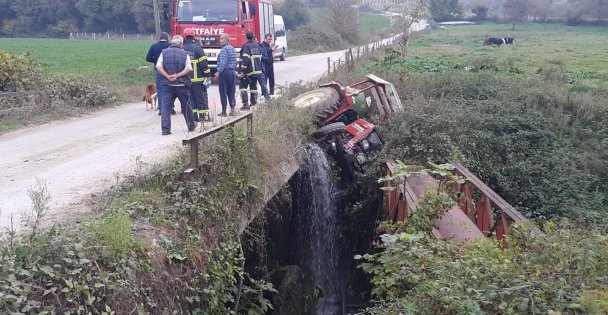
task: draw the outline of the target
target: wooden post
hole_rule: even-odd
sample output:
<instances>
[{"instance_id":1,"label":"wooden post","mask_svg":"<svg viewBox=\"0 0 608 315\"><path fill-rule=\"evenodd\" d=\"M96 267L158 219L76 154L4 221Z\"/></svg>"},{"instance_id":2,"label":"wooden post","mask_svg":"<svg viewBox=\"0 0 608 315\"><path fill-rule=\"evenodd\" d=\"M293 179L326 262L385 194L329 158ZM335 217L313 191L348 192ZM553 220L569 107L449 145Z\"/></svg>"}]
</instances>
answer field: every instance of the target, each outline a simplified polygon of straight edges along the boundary
<instances>
[{"instance_id":1,"label":"wooden post","mask_svg":"<svg viewBox=\"0 0 608 315\"><path fill-rule=\"evenodd\" d=\"M158 0L153 0L154 20L156 36L157 38L159 37L161 32L160 23L160 10Z\"/></svg>"},{"instance_id":2,"label":"wooden post","mask_svg":"<svg viewBox=\"0 0 608 315\"><path fill-rule=\"evenodd\" d=\"M247 118L247 126L248 136L250 140L252 139L253 127L253 115L249 115Z\"/></svg>"},{"instance_id":3,"label":"wooden post","mask_svg":"<svg viewBox=\"0 0 608 315\"><path fill-rule=\"evenodd\" d=\"M329 77L331 69L331 64L330 57L327 57L327 73L328 77Z\"/></svg>"},{"instance_id":4,"label":"wooden post","mask_svg":"<svg viewBox=\"0 0 608 315\"><path fill-rule=\"evenodd\" d=\"M199 165L198 155L199 151L199 143L197 139L196 141L192 141L190 144L190 168L194 170L197 170Z\"/></svg>"}]
</instances>

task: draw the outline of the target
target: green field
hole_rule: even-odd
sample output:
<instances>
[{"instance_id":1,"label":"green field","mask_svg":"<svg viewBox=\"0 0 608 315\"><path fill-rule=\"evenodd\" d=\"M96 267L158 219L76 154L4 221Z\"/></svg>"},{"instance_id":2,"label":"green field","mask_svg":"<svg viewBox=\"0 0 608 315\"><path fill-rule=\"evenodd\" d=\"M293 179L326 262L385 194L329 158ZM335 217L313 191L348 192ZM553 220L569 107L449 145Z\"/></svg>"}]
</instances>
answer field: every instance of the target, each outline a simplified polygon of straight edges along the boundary
<instances>
[{"instance_id":1,"label":"green field","mask_svg":"<svg viewBox=\"0 0 608 315\"><path fill-rule=\"evenodd\" d=\"M140 84L154 80L151 64L146 62L145 59L149 46L154 42L146 40L78 40L56 39L13 39L1 38L0 43L0 48L6 51L16 53L31 52L39 64L52 73L78 75L95 78L103 82L108 82L110 86L124 86ZM148 66L148 69L140 69L141 66Z\"/></svg>"},{"instance_id":2,"label":"green field","mask_svg":"<svg viewBox=\"0 0 608 315\"><path fill-rule=\"evenodd\" d=\"M360 15L359 28L360 32L365 34L376 35L373 33L378 33L388 29L390 25L390 21L388 17L376 14L369 13L365 13L361 12Z\"/></svg>"},{"instance_id":3,"label":"green field","mask_svg":"<svg viewBox=\"0 0 608 315\"><path fill-rule=\"evenodd\" d=\"M387 29L390 25L390 21L388 17L382 15L362 12L360 12L359 19L360 17L359 30L363 35L376 35L381 32ZM310 17L310 24L315 25L319 25L328 26L329 22L329 13L327 9L313 8L309 8L308 10Z\"/></svg>"},{"instance_id":4,"label":"green field","mask_svg":"<svg viewBox=\"0 0 608 315\"><path fill-rule=\"evenodd\" d=\"M428 32L424 32L411 41L410 56L427 56L448 57L455 60L471 63L477 63L486 60L500 64L508 68L518 69L528 73L533 73L544 67L560 67L582 79L590 79L594 81L608 81L608 27L603 26L579 26L575 27L556 24L533 24L517 25L515 30L511 30L511 24L483 24L479 25L449 26L445 29ZM500 47L482 46L483 39L486 35L493 37L499 37L510 36L515 38L514 45L504 45Z\"/></svg>"}]
</instances>

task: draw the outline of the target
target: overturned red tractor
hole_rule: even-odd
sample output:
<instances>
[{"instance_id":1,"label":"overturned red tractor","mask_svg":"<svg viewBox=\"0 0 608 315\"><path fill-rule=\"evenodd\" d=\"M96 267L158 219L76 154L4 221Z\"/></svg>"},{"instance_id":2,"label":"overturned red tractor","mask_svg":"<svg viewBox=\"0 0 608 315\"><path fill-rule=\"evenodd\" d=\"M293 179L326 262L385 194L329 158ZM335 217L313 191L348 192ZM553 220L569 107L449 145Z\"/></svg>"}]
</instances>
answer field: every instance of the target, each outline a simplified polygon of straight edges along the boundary
<instances>
[{"instance_id":1,"label":"overturned red tractor","mask_svg":"<svg viewBox=\"0 0 608 315\"><path fill-rule=\"evenodd\" d=\"M380 120L386 119L395 112L402 110L402 106L398 96L392 84L369 73L366 80L347 86L343 86L336 82L324 84L317 89L310 91L299 96L294 99L294 105L299 108L306 108L314 118L319 129L312 133L312 136L329 144L329 152L337 161L347 176L353 177L357 171L361 170L368 160L367 153L381 148L383 141L375 125L360 116L366 115L375 116Z\"/></svg>"}]
</instances>

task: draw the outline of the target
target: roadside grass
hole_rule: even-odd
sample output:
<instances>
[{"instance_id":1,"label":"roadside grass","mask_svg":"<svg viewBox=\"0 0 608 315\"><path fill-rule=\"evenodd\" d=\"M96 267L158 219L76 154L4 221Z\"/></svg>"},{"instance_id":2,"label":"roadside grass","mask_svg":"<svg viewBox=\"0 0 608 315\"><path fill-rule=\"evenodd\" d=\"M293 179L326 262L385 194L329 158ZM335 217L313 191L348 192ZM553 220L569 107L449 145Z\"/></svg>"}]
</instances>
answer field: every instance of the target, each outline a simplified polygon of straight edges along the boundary
<instances>
[{"instance_id":1,"label":"roadside grass","mask_svg":"<svg viewBox=\"0 0 608 315\"><path fill-rule=\"evenodd\" d=\"M17 129L22 127L26 124L23 120L16 118L2 118L4 119L0 119L0 134L7 131Z\"/></svg>"},{"instance_id":2,"label":"roadside grass","mask_svg":"<svg viewBox=\"0 0 608 315\"><path fill-rule=\"evenodd\" d=\"M13 53L31 52L39 64L51 73L67 75L75 75L93 79L113 89L118 95L128 99L135 96L130 94L129 86L146 84L154 81L154 76L152 65L144 60L149 47L155 41L147 40L82 40L23 38L1 38L0 45L3 50Z\"/></svg>"},{"instance_id":3,"label":"roadside grass","mask_svg":"<svg viewBox=\"0 0 608 315\"><path fill-rule=\"evenodd\" d=\"M608 80L608 61L605 57L608 53L608 26L569 26L558 24L525 24L517 25L513 31L510 24L481 24L476 25L450 26L445 29L425 33L415 36L411 41L409 57L445 57L471 64L486 61L494 63L505 68L516 68L530 74L556 67L560 68L579 79L596 84ZM514 44L498 47L482 46L483 39L486 35L492 37L503 37L508 36L516 38Z\"/></svg>"}]
</instances>

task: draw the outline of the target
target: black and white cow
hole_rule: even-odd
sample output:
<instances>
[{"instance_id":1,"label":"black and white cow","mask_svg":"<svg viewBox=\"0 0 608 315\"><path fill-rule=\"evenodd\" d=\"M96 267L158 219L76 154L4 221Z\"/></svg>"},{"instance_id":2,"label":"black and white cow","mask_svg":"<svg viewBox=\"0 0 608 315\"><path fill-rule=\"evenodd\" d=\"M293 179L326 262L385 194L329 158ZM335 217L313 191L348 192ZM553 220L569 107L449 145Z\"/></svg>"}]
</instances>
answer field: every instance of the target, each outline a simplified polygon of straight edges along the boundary
<instances>
[{"instance_id":1,"label":"black and white cow","mask_svg":"<svg viewBox=\"0 0 608 315\"><path fill-rule=\"evenodd\" d=\"M505 43L503 38L488 38L488 45L492 46L497 45L495 46L500 46Z\"/></svg>"},{"instance_id":2,"label":"black and white cow","mask_svg":"<svg viewBox=\"0 0 608 315\"><path fill-rule=\"evenodd\" d=\"M514 39L513 37L512 37L505 37L503 38L504 44L511 44L512 46Z\"/></svg>"}]
</instances>

